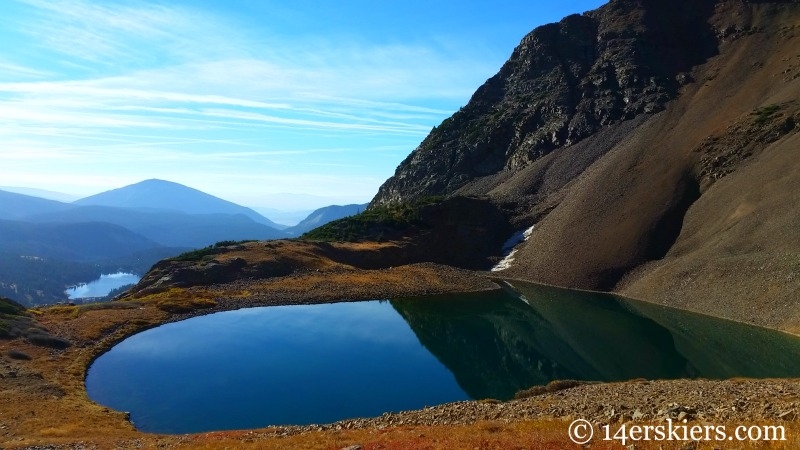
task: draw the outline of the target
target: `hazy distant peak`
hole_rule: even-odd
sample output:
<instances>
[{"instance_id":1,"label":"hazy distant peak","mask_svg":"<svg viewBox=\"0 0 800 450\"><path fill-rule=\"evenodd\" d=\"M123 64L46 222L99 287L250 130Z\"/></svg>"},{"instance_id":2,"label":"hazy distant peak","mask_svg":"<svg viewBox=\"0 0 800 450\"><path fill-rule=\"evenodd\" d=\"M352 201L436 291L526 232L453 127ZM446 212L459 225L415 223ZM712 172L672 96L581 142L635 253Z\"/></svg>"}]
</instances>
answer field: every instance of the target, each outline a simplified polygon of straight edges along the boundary
<instances>
[{"instance_id":1,"label":"hazy distant peak","mask_svg":"<svg viewBox=\"0 0 800 450\"><path fill-rule=\"evenodd\" d=\"M217 197L178 183L157 179L148 179L137 183L104 192L72 202L77 205L93 205L132 208L145 208L171 210L192 214L242 214L254 221L277 229L282 227L251 209Z\"/></svg>"},{"instance_id":2,"label":"hazy distant peak","mask_svg":"<svg viewBox=\"0 0 800 450\"><path fill-rule=\"evenodd\" d=\"M296 225L285 230L294 234L299 235L332 221L342 218L358 214L367 208L367 204L350 204L348 205L332 205L320 208L312 212L302 221Z\"/></svg>"}]
</instances>

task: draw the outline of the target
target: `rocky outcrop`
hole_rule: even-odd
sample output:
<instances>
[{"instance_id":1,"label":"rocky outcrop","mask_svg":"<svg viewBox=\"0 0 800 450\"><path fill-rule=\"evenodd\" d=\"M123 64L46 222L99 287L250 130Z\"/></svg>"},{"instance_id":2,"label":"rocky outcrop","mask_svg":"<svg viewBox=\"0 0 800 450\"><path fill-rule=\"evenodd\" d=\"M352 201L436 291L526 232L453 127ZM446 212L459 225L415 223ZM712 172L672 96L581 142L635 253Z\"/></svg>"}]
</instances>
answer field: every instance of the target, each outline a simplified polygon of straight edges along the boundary
<instances>
[{"instance_id":1,"label":"rocky outcrop","mask_svg":"<svg viewBox=\"0 0 800 450\"><path fill-rule=\"evenodd\" d=\"M708 21L714 9L714 0L684 0L672 2L653 0L616 0L595 11L567 17L560 22L539 27L525 37L499 72L478 89L467 105L437 127L398 168L394 176L383 185L372 204L413 199L422 195L449 194L479 177L495 174L504 170L517 171L555 150L577 143L607 126L645 114L661 111L669 100L675 98L681 85L691 81L690 70L717 52L717 39Z\"/></svg>"}]
</instances>

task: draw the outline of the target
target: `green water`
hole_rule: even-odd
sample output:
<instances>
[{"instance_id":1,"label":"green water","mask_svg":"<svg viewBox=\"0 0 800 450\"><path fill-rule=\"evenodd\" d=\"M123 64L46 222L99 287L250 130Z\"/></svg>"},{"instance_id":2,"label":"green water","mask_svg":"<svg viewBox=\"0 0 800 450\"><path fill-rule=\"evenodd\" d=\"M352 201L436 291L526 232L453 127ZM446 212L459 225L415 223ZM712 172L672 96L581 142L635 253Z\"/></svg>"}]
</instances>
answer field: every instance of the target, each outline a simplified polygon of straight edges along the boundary
<instances>
[{"instance_id":1,"label":"green water","mask_svg":"<svg viewBox=\"0 0 800 450\"><path fill-rule=\"evenodd\" d=\"M771 330L609 295L566 290L519 282L505 284L505 292L461 295L457 301L443 297L438 301L401 300L392 302L423 344L454 373L461 387L473 398L510 398L523 386L541 385L555 379L572 379L602 381L618 381L639 378L653 379L750 377L755 378L800 377L800 338Z\"/></svg>"}]
</instances>

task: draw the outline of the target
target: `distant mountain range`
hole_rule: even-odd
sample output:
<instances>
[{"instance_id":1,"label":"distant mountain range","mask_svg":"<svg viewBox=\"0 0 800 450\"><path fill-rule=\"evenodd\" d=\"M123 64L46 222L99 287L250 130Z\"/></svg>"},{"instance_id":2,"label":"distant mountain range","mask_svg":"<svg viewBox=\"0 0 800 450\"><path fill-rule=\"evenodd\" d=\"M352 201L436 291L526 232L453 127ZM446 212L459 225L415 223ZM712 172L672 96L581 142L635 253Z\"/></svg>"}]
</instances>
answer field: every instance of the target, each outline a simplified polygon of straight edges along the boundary
<instances>
[{"instance_id":1,"label":"distant mountain range","mask_svg":"<svg viewBox=\"0 0 800 450\"><path fill-rule=\"evenodd\" d=\"M0 191L0 293L28 305L65 299L63 292L65 285L91 281L103 272L124 270L142 273L160 259L192 249L208 246L220 241L265 240L298 236L327 222L358 213L367 205L332 206L318 209L294 227L287 227L274 222L251 209L174 182L151 179L67 203L14 192ZM13 188L18 191L39 192L35 189Z\"/></svg>"},{"instance_id":2,"label":"distant mountain range","mask_svg":"<svg viewBox=\"0 0 800 450\"><path fill-rule=\"evenodd\" d=\"M257 222L242 214L224 214L220 213L200 214L188 214L180 211L168 210L125 208L106 206L77 206L69 209L28 216L23 219L35 223L50 222L73 223L94 222L104 222L121 226L165 246L200 248L223 240L270 239L289 237L284 232Z\"/></svg>"},{"instance_id":3,"label":"distant mountain range","mask_svg":"<svg viewBox=\"0 0 800 450\"><path fill-rule=\"evenodd\" d=\"M70 204L52 200L0 190L0 219L15 220L38 214L46 214L69 209L72 207Z\"/></svg>"},{"instance_id":4,"label":"distant mountain range","mask_svg":"<svg viewBox=\"0 0 800 450\"><path fill-rule=\"evenodd\" d=\"M348 205L333 205L317 209L309 214L307 217L296 225L288 228L284 231L298 236L313 229L335 220L358 214L366 209L369 204L350 204Z\"/></svg>"},{"instance_id":5,"label":"distant mountain range","mask_svg":"<svg viewBox=\"0 0 800 450\"><path fill-rule=\"evenodd\" d=\"M0 186L0 191L2 191L20 194L37 197L45 199L54 200L61 202L71 202L80 199L80 196L74 195L42 189L11 186Z\"/></svg>"},{"instance_id":6,"label":"distant mountain range","mask_svg":"<svg viewBox=\"0 0 800 450\"><path fill-rule=\"evenodd\" d=\"M77 224L93 222L117 225L153 242L154 246L192 248L203 247L222 240L267 239L281 238L290 236L278 228L284 228L250 209L179 184L160 180L148 180L136 184L98 194L70 203L66 203L13 193L0 191L0 219L37 223L63 223Z\"/></svg>"}]
</instances>

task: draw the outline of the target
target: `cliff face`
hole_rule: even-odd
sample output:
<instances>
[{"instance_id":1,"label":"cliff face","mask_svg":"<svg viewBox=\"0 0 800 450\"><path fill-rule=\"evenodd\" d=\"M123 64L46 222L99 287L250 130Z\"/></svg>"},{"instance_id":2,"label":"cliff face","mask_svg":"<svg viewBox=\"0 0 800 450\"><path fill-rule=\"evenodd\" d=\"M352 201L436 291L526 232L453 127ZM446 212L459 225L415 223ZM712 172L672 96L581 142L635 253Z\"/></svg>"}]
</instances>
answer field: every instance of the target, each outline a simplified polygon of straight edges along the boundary
<instances>
[{"instance_id":1,"label":"cliff face","mask_svg":"<svg viewBox=\"0 0 800 450\"><path fill-rule=\"evenodd\" d=\"M560 22L539 27L525 37L499 72L478 89L467 105L437 127L398 168L395 174L381 188L373 203L407 200L423 195L452 193L475 178L523 168L554 150L577 143L609 125L662 110L667 102L675 97L680 86L690 80L687 71L717 52L717 42L708 21L713 11L714 0L684 0L673 2L653 0L616 0L593 12L567 17Z\"/></svg>"},{"instance_id":2,"label":"cliff face","mask_svg":"<svg viewBox=\"0 0 800 450\"><path fill-rule=\"evenodd\" d=\"M796 149L800 146L800 1L674 1L616 0L595 11L534 30L523 41L497 75L486 82L465 107L437 127L382 186L372 205L433 194L482 196L503 206L517 230L536 224L531 238L519 246L511 267L500 274L568 287L610 290L712 314L800 331L800 305L796 304L800 254L800 205L795 194L800 178Z\"/></svg>"}]
</instances>

